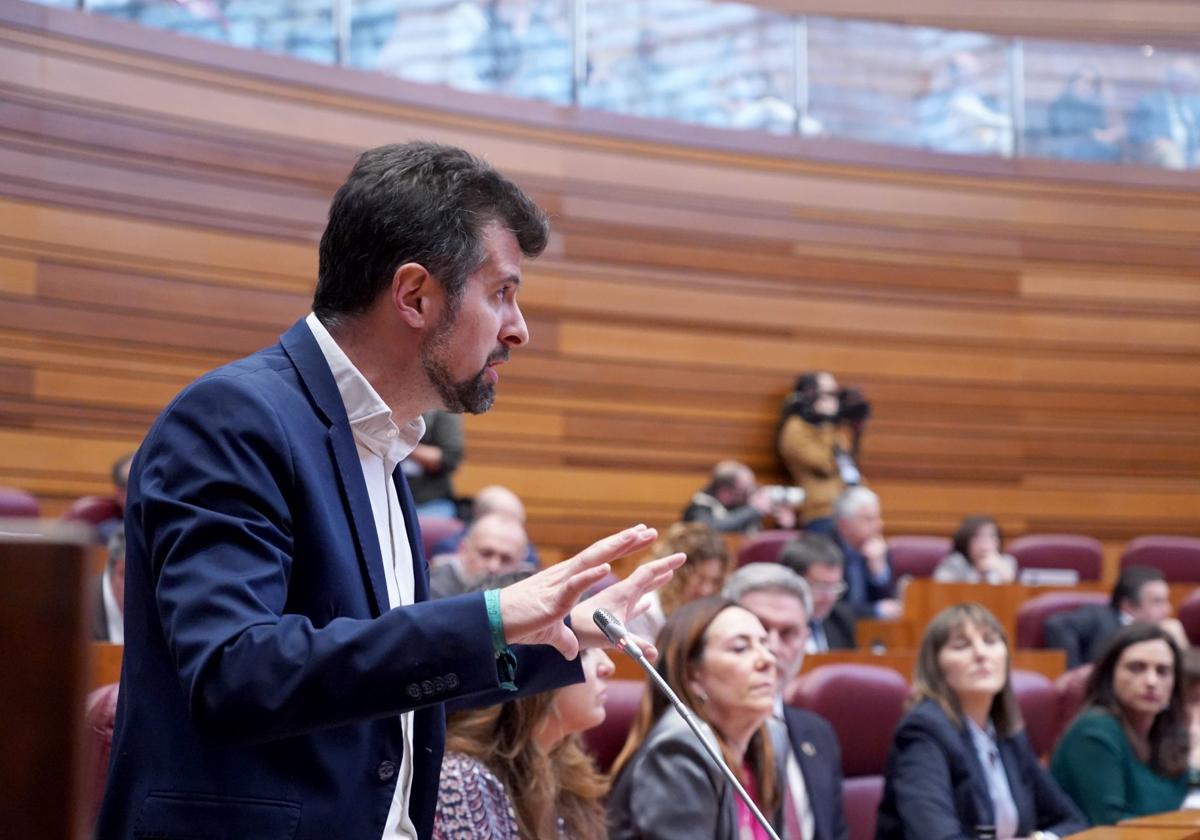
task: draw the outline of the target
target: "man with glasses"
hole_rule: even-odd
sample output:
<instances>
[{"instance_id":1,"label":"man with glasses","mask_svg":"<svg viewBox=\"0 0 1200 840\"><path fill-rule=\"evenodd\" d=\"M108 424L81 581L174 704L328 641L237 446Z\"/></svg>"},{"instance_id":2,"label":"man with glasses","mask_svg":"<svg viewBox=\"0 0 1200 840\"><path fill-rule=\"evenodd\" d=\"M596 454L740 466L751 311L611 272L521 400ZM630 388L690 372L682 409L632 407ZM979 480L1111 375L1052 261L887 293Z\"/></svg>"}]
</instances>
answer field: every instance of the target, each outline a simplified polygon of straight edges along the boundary
<instances>
[{"instance_id":1,"label":"man with glasses","mask_svg":"<svg viewBox=\"0 0 1200 840\"><path fill-rule=\"evenodd\" d=\"M806 580L812 593L812 609L809 622L809 634L805 652L814 653L855 648L855 618L852 608L840 600L847 590L843 577L844 560L840 550L833 540L823 535L806 533L789 543L781 553L780 562Z\"/></svg>"}]
</instances>

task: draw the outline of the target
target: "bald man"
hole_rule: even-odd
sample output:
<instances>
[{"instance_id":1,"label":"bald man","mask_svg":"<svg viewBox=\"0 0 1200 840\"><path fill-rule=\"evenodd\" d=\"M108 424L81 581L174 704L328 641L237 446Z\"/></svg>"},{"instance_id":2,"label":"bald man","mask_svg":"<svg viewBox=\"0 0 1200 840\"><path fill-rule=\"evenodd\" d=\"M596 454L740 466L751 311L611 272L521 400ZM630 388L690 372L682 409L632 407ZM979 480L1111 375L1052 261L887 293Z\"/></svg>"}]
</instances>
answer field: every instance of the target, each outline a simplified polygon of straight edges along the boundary
<instances>
[{"instance_id":1,"label":"bald man","mask_svg":"<svg viewBox=\"0 0 1200 840\"><path fill-rule=\"evenodd\" d=\"M473 522L489 514L506 514L523 525L526 521L526 512L522 501L513 491L501 485L487 485L475 494L472 504ZM446 555L453 555L457 554L469 528L449 535L438 541L429 555L436 558ZM540 559L533 544L526 539L526 551L524 562L525 568L540 569Z\"/></svg>"},{"instance_id":2,"label":"bald man","mask_svg":"<svg viewBox=\"0 0 1200 840\"><path fill-rule=\"evenodd\" d=\"M527 549L527 536L521 523L511 516L492 512L475 521L468 530L458 552L451 561L439 566L431 572L430 591L432 598L448 597L470 591L484 579L512 572L523 567Z\"/></svg>"}]
</instances>

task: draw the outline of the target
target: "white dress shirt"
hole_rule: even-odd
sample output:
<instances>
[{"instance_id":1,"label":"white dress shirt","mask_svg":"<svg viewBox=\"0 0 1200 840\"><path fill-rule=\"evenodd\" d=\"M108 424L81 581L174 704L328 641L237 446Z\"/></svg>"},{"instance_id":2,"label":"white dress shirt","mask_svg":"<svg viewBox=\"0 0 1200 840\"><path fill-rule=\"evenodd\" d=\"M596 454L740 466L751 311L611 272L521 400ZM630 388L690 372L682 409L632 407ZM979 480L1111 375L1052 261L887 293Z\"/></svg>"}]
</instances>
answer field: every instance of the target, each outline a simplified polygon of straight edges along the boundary
<instances>
[{"instance_id":1,"label":"white dress shirt","mask_svg":"<svg viewBox=\"0 0 1200 840\"><path fill-rule=\"evenodd\" d=\"M316 316L310 312L306 320L332 372L348 416L370 502L380 548L390 609L410 604L415 601L415 579L414 562L393 476L397 466L413 451L424 433L424 420L419 416L398 427L392 417L392 413L365 377L359 372ZM383 840L417 840L417 832L408 812L413 770L413 713L400 714L403 737L403 753L392 801L384 827Z\"/></svg>"}]
</instances>

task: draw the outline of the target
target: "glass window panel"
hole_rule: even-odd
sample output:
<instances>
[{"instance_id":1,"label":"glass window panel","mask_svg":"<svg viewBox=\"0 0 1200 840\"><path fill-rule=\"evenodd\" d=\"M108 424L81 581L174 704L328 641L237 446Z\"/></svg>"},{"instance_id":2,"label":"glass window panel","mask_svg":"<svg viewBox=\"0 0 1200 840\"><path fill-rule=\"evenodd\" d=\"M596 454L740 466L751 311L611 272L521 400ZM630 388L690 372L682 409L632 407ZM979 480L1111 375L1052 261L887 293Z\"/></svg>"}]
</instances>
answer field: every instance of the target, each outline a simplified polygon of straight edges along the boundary
<instances>
[{"instance_id":1,"label":"glass window panel","mask_svg":"<svg viewBox=\"0 0 1200 840\"><path fill-rule=\"evenodd\" d=\"M442 84L469 91L484 91L563 104L571 101L571 0L477 0L473 3L427 0L352 0L351 32L348 65L378 71L413 81Z\"/></svg>"},{"instance_id":2,"label":"glass window panel","mask_svg":"<svg viewBox=\"0 0 1200 840\"><path fill-rule=\"evenodd\" d=\"M334 0L88 0L89 11L240 47L290 55L322 63L331 64L336 62L336 45L333 23Z\"/></svg>"},{"instance_id":3,"label":"glass window panel","mask_svg":"<svg viewBox=\"0 0 1200 840\"><path fill-rule=\"evenodd\" d=\"M78 8L80 4L79 0L28 0L34 4L63 8Z\"/></svg>"},{"instance_id":4,"label":"glass window panel","mask_svg":"<svg viewBox=\"0 0 1200 840\"><path fill-rule=\"evenodd\" d=\"M588 76L579 97L583 106L630 114L724 127L790 133L795 127L795 21L790 18L743 4L699 2L695 0L660 0L631 3L614 0L589 0L587 7Z\"/></svg>"},{"instance_id":5,"label":"glass window panel","mask_svg":"<svg viewBox=\"0 0 1200 840\"><path fill-rule=\"evenodd\" d=\"M818 17L807 18L809 66L809 116L830 136L965 154L1011 156L1013 143L1008 41L978 33Z\"/></svg>"},{"instance_id":6,"label":"glass window panel","mask_svg":"<svg viewBox=\"0 0 1200 840\"><path fill-rule=\"evenodd\" d=\"M1143 47L1069 43L1038 40L1023 41L1027 155L1089 162L1132 163L1178 169L1200 167L1200 55Z\"/></svg>"}]
</instances>

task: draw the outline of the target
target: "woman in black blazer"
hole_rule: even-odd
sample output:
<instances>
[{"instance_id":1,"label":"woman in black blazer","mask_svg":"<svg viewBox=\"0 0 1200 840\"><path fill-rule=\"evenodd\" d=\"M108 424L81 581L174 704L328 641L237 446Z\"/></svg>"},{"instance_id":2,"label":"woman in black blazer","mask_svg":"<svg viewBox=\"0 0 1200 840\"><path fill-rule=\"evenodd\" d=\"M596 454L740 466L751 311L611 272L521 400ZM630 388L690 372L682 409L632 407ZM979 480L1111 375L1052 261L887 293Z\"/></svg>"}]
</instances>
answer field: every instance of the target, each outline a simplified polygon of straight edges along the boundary
<instances>
[{"instance_id":1,"label":"woman in black blazer","mask_svg":"<svg viewBox=\"0 0 1200 840\"><path fill-rule=\"evenodd\" d=\"M1006 635L996 619L979 604L962 604L944 610L931 622L922 641L915 669L913 706L898 727L888 761L883 799L878 812L876 840L926 840L932 838L1033 837L1044 840L1084 830L1087 826L1079 811L1039 762L1028 741L1009 678L1009 655Z\"/></svg>"}]
</instances>

